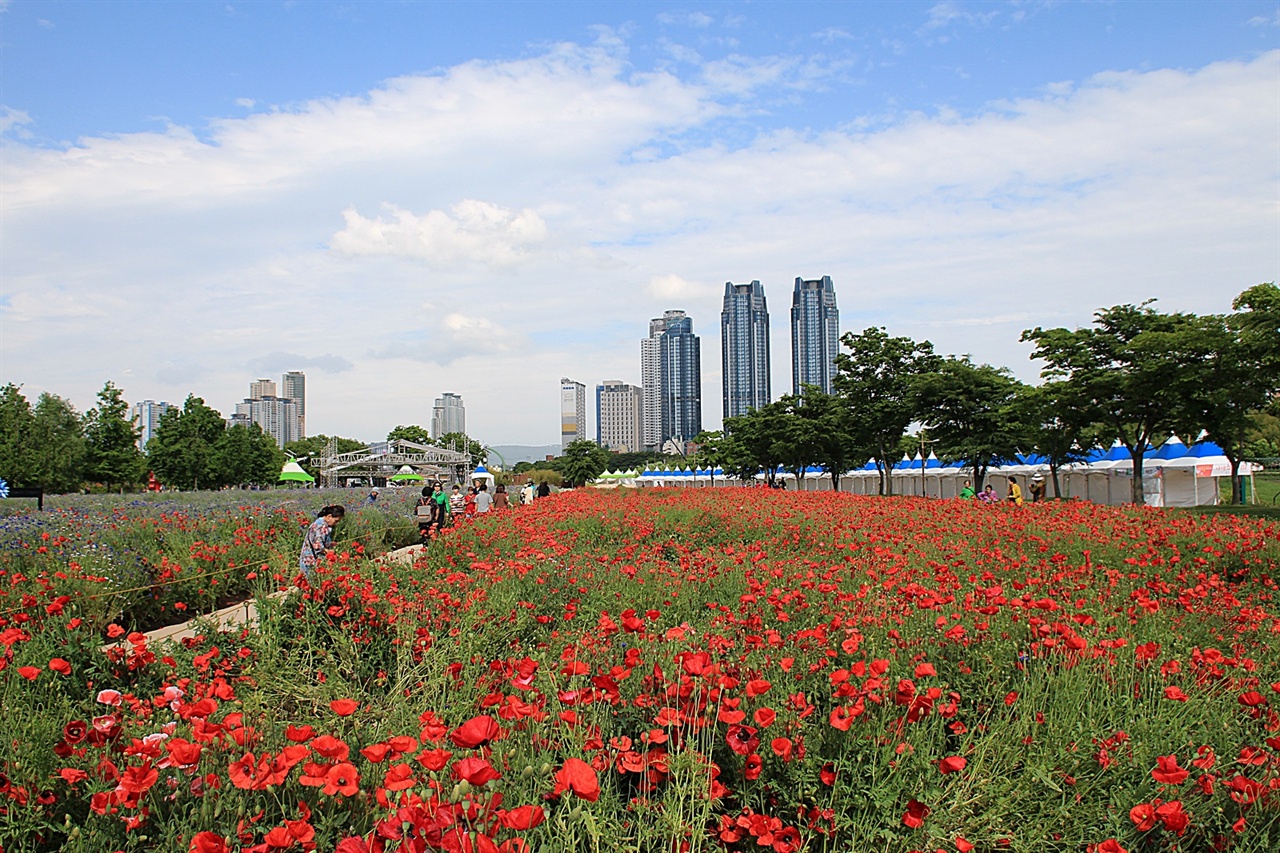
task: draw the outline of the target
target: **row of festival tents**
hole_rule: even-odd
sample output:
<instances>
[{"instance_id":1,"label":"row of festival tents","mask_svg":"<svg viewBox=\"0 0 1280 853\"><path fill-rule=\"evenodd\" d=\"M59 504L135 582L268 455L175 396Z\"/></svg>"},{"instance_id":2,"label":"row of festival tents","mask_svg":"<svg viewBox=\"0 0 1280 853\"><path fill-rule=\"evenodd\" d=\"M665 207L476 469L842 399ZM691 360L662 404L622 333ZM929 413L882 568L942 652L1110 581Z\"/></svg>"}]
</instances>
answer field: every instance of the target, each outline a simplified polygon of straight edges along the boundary
<instances>
[{"instance_id":1,"label":"row of festival tents","mask_svg":"<svg viewBox=\"0 0 1280 853\"><path fill-rule=\"evenodd\" d=\"M1144 475L1148 480L1146 501L1153 506L1213 505L1219 502L1220 478L1230 476L1230 463L1218 445L1204 440L1189 447L1175 437L1144 453ZM1080 461L1059 467L1058 481L1064 497L1075 497L1106 504L1124 504L1130 500L1133 462L1128 450L1118 443L1110 449L1096 449ZM905 456L889 470L894 494L950 498L958 495L966 480L973 480L973 466L963 461L941 461L933 452L926 458ZM998 497L1004 498L1010 476L1027 492L1032 480L1045 480L1046 498L1055 496L1047 458L1031 454L990 467L986 478L994 487ZM688 487L743 485L742 481L726 477L722 468L647 468L633 479L639 486ZM881 474L873 459L863 467L840 475L840 490L857 494L878 494ZM798 478L795 472L779 468L773 478L788 483L788 488L812 491L831 490L831 477L824 467L810 466ZM1241 463L1241 475L1251 476L1257 466ZM755 475L756 482L767 479L763 471Z\"/></svg>"}]
</instances>

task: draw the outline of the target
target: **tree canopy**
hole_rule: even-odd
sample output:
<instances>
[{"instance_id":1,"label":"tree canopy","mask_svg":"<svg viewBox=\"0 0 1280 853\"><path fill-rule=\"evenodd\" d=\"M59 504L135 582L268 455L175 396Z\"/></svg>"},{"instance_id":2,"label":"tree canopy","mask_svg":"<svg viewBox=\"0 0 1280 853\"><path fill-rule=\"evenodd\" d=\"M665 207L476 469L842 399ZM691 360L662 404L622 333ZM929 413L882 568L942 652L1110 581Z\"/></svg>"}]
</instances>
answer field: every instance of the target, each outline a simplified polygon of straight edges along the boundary
<instances>
[{"instance_id":1,"label":"tree canopy","mask_svg":"<svg viewBox=\"0 0 1280 853\"><path fill-rule=\"evenodd\" d=\"M86 479L122 489L140 483L145 473L146 460L136 445L141 433L128 417L129 407L120 389L109 380L97 395L98 405L86 413L84 430L86 453Z\"/></svg>"}]
</instances>

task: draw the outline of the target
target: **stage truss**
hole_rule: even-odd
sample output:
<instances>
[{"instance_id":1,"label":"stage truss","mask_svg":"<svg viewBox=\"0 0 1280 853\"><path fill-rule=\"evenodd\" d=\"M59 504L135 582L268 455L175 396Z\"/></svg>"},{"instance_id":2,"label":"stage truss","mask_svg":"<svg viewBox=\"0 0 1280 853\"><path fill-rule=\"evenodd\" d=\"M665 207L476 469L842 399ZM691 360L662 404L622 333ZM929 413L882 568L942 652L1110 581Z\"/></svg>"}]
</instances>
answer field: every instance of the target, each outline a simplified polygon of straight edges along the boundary
<instances>
[{"instance_id":1,"label":"stage truss","mask_svg":"<svg viewBox=\"0 0 1280 853\"><path fill-rule=\"evenodd\" d=\"M375 443L362 450L337 454L335 443L331 442L320 461L319 472L325 485L344 485L355 479L365 480L376 485L382 485L405 466L428 479L456 482L463 482L472 466L472 458L469 453L420 444L403 439L392 441Z\"/></svg>"}]
</instances>

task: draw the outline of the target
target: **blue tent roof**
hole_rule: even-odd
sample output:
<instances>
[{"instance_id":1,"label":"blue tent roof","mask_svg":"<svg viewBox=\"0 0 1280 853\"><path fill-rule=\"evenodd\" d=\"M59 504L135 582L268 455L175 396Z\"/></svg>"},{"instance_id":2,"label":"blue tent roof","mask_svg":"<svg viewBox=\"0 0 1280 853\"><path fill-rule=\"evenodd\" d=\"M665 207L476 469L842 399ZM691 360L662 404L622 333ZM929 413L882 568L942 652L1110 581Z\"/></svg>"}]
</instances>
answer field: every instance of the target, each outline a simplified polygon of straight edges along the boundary
<instances>
[{"instance_id":1,"label":"blue tent roof","mask_svg":"<svg viewBox=\"0 0 1280 853\"><path fill-rule=\"evenodd\" d=\"M1153 451L1149 451L1144 454L1145 459L1161 461L1166 461L1183 457L1187 454L1187 446L1173 435L1158 449Z\"/></svg>"},{"instance_id":2,"label":"blue tent roof","mask_svg":"<svg viewBox=\"0 0 1280 853\"><path fill-rule=\"evenodd\" d=\"M1207 440L1196 443L1189 448L1185 456L1196 458L1204 458L1225 455L1223 450L1218 444Z\"/></svg>"},{"instance_id":3,"label":"blue tent roof","mask_svg":"<svg viewBox=\"0 0 1280 853\"><path fill-rule=\"evenodd\" d=\"M942 467L941 461L932 452L929 458L925 461L924 466L927 469L937 469Z\"/></svg>"}]
</instances>

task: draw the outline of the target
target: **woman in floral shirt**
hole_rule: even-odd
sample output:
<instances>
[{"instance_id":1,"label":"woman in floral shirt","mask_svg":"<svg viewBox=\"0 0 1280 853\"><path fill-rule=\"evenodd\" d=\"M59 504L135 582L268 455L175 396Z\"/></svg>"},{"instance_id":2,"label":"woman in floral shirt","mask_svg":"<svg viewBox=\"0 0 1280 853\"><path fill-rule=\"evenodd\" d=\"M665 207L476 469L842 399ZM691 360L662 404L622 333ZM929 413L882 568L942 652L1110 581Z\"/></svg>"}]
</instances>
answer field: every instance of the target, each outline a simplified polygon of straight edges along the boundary
<instances>
[{"instance_id":1,"label":"woman in floral shirt","mask_svg":"<svg viewBox=\"0 0 1280 853\"><path fill-rule=\"evenodd\" d=\"M324 506L315 521L309 526L304 537L299 561L300 569L304 575L309 577L319 561L323 559L332 544L332 536L335 525L345 516L345 508L341 505Z\"/></svg>"}]
</instances>

